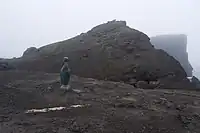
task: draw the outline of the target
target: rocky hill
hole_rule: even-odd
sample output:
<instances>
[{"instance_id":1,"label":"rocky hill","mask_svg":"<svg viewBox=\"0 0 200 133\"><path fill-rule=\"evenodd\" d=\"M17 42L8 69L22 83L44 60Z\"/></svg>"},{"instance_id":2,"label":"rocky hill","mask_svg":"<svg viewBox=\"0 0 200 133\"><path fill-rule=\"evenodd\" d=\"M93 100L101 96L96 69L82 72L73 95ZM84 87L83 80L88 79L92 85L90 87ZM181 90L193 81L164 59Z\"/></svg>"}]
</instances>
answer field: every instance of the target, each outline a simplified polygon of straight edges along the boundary
<instances>
[{"instance_id":1,"label":"rocky hill","mask_svg":"<svg viewBox=\"0 0 200 133\"><path fill-rule=\"evenodd\" d=\"M158 49L162 49L168 53L168 54L172 56L177 60L178 60L186 72L188 76L188 77L192 77L193 74L192 73L193 69L190 63L189 62L187 50L187 36L182 34L178 35L163 35L152 37L151 38L151 43Z\"/></svg>"},{"instance_id":2,"label":"rocky hill","mask_svg":"<svg viewBox=\"0 0 200 133\"><path fill-rule=\"evenodd\" d=\"M62 62L64 56L68 56L70 60L70 64L72 71L72 73L83 77L87 77L106 80L121 81L135 85L144 88L156 88L158 85L163 87L170 88L188 88L189 82L187 78L186 79L187 75L184 70L181 66L180 63L166 53L162 50L156 50L150 42L150 38L145 34L137 30L131 28L127 26L125 21L110 21L110 22L96 26L86 33L83 33L75 37L70 39L45 46L38 49L36 48L30 48L25 51L23 57L15 60L15 64L18 69L28 70L32 71L59 72Z\"/></svg>"}]
</instances>

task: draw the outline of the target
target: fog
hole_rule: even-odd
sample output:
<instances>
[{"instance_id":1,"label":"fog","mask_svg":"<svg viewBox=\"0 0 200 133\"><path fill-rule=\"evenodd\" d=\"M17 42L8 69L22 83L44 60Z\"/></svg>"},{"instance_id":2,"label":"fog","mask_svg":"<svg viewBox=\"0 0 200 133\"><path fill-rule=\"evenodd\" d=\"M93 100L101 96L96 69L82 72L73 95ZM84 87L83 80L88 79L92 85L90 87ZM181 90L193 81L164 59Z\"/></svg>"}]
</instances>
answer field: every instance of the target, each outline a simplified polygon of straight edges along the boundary
<instances>
[{"instance_id":1,"label":"fog","mask_svg":"<svg viewBox=\"0 0 200 133\"><path fill-rule=\"evenodd\" d=\"M149 36L153 36L163 34L184 34L188 35L188 46L189 58L194 68L200 66L200 57L198 57L199 47L200 49L198 38L200 34L200 25L199 27L200 19L199 9L200 1L198 0L97 0L26 0L0 0L0 57L9 58L21 56L25 49L32 46L39 47L54 42L70 38L88 30L97 25L114 19L119 20L126 20L128 25L145 33Z\"/></svg>"}]
</instances>

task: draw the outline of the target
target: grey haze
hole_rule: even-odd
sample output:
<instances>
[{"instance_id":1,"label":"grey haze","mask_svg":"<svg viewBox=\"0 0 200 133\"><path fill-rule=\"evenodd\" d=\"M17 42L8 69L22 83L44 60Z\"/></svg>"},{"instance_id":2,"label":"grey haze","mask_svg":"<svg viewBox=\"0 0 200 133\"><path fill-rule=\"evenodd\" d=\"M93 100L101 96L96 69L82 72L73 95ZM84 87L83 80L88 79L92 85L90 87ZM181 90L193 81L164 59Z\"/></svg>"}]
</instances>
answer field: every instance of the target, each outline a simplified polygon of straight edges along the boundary
<instances>
[{"instance_id":1,"label":"grey haze","mask_svg":"<svg viewBox=\"0 0 200 133\"><path fill-rule=\"evenodd\" d=\"M200 67L199 47L200 48L198 40L200 36L200 25L199 27L200 19L199 9L200 1L198 0L97 0L25 0L0 0L0 57L8 58L21 56L25 49L32 46L39 47L54 42L70 38L88 30L97 25L114 19L121 20L126 20L128 25L145 33L149 36L153 36L163 34L184 34L188 35L188 49L190 61L194 68Z\"/></svg>"}]
</instances>

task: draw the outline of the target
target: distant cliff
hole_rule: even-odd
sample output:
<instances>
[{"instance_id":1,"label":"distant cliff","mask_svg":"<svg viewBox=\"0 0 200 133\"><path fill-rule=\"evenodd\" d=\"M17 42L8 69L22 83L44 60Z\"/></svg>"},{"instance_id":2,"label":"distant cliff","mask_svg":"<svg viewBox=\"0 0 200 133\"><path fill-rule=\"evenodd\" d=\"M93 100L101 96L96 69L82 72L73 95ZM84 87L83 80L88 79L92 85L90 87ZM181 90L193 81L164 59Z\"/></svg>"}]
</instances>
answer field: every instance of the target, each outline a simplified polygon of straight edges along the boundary
<instances>
[{"instance_id":1,"label":"distant cliff","mask_svg":"<svg viewBox=\"0 0 200 133\"><path fill-rule=\"evenodd\" d=\"M193 74L192 73L193 69L190 63L189 64L187 49L187 36L183 34L179 34L181 35L163 35L152 37L151 38L151 43L158 49L162 49L168 53L168 54L172 56L177 60L178 60L186 72L189 77L192 77Z\"/></svg>"},{"instance_id":2,"label":"distant cliff","mask_svg":"<svg viewBox=\"0 0 200 133\"><path fill-rule=\"evenodd\" d=\"M200 67L196 67L193 73L200 81Z\"/></svg>"}]
</instances>

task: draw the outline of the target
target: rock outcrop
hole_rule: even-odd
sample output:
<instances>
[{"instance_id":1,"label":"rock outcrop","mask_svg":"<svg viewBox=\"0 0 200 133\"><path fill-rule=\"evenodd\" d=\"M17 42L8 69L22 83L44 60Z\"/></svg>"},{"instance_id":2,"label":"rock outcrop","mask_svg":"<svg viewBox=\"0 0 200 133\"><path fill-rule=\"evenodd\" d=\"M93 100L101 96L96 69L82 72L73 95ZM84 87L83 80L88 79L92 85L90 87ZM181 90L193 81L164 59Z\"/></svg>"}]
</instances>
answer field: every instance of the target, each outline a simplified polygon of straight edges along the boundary
<instances>
[{"instance_id":1,"label":"rock outcrop","mask_svg":"<svg viewBox=\"0 0 200 133\"><path fill-rule=\"evenodd\" d=\"M177 60L178 60L186 72L188 77L192 77L193 74L192 73L193 69L190 63L189 64L187 49L187 37L188 36L180 34L182 35L163 35L152 37L151 38L151 43L158 49L162 49L168 53L168 54L172 56Z\"/></svg>"},{"instance_id":2,"label":"rock outcrop","mask_svg":"<svg viewBox=\"0 0 200 133\"><path fill-rule=\"evenodd\" d=\"M31 57L37 54L38 50L36 47L32 47L28 48L23 54L23 57Z\"/></svg>"},{"instance_id":3,"label":"rock outcrop","mask_svg":"<svg viewBox=\"0 0 200 133\"><path fill-rule=\"evenodd\" d=\"M158 82L162 87L171 88L179 88L187 87L189 81L185 72L178 61L177 61L162 50L156 50L150 42L150 38L145 34L137 30L131 28L127 26L125 21L110 21L110 22L97 26L92 29L86 33L83 33L80 35L70 39L45 46L38 49L33 49L35 54L30 56L26 56L27 58L22 57L17 63L17 67L21 69L40 71L53 72L59 72L62 62L64 56L68 56L70 60L70 66L72 70L72 73L80 76L101 79L105 80L122 81L129 83L133 81L133 79L142 83L146 83L151 84L151 82ZM25 52L24 55L28 55L33 52Z\"/></svg>"},{"instance_id":4,"label":"rock outcrop","mask_svg":"<svg viewBox=\"0 0 200 133\"><path fill-rule=\"evenodd\" d=\"M194 76L193 76L191 80L192 83L195 84L196 88L199 88L200 90L200 82L198 78Z\"/></svg>"},{"instance_id":5,"label":"rock outcrop","mask_svg":"<svg viewBox=\"0 0 200 133\"><path fill-rule=\"evenodd\" d=\"M4 59L0 59L0 71L4 71L14 69L14 67L6 61Z\"/></svg>"}]
</instances>

